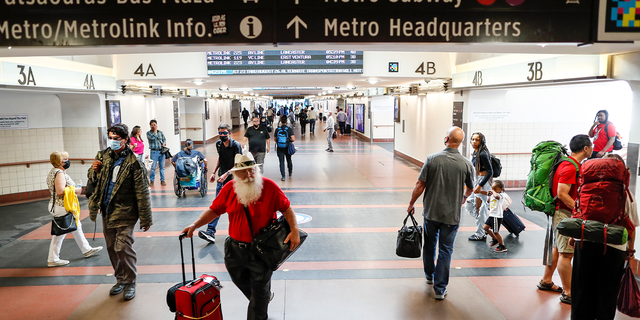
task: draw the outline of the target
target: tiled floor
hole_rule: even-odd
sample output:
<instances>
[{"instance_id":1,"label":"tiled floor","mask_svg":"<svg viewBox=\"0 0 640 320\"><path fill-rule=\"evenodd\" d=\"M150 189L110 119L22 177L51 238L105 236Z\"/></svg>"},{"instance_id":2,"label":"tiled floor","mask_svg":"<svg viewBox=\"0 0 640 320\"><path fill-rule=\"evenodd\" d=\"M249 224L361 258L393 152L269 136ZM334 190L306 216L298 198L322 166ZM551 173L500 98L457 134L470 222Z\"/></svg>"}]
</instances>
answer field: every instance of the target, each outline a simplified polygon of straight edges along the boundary
<instances>
[{"instance_id":1,"label":"tiled floor","mask_svg":"<svg viewBox=\"0 0 640 320\"><path fill-rule=\"evenodd\" d=\"M425 284L421 259L406 259L395 256L395 239L420 168L394 156L389 145L364 143L351 136L342 136L334 141L334 153L326 153L326 136L317 128L317 136L308 133L301 138L298 125L293 177L281 182L275 151L267 154L264 174L278 183L289 197L296 212L311 216L312 220L299 226L311 235L298 252L279 270L274 273L272 288L276 295L269 308L270 319L515 319L570 319L570 307L558 302L559 295L537 290L535 286L542 273L541 261L546 219L540 213L524 212L520 204L520 191L510 192L515 204L512 209L521 216L528 228L518 238L504 235L509 252L501 254L491 252L487 243L470 242L466 239L475 229L473 218L464 213L455 248L448 294L444 301L434 301L432 286ZM115 281L106 251L85 260L70 236L64 241L61 256L72 261L68 267L46 268L50 226L45 201L0 207L0 216L6 224L0 225L0 319L174 319L165 304L166 289L181 280L178 232L196 218L214 199L214 189L204 199L195 191L187 191L187 198L176 198L171 184L165 187L157 185L151 190L154 224L150 232L136 232L139 274L136 299L125 303L120 296L108 296L108 290ZM218 244L209 246L196 237L195 248L197 272L216 275L221 281L224 319L246 319L247 300L230 281L223 264L223 243L229 221L223 216L219 225ZM91 240L95 224L87 218L88 211L82 210L84 232L92 245L105 245L99 223L96 238ZM218 159L213 144L202 149L211 163ZM243 131L234 132L233 138L241 141ZM172 181L173 171L167 168L167 181ZM86 199L80 203L86 209Z\"/></svg>"}]
</instances>

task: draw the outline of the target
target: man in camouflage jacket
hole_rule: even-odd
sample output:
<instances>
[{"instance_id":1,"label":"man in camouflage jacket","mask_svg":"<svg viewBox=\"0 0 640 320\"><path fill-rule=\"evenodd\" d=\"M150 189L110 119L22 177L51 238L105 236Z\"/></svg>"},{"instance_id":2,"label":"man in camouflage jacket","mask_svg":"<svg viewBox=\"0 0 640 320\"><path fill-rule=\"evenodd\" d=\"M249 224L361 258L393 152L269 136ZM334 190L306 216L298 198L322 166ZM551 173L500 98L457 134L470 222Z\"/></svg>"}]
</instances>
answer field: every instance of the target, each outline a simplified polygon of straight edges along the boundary
<instances>
[{"instance_id":1,"label":"man in camouflage jacket","mask_svg":"<svg viewBox=\"0 0 640 320\"><path fill-rule=\"evenodd\" d=\"M89 199L90 219L95 222L99 210L102 214L103 231L109 256L117 282L110 290L110 295L116 295L124 291L124 300L132 300L135 296L135 286L137 274L137 256L133 248L134 236L133 232L136 223L140 218L140 228L146 232L152 226L152 215L150 201L147 172L144 166L131 151L128 146L129 139L127 126L123 124L118 124L108 128L109 142L109 149L99 152L88 173L88 178L95 183L95 190Z\"/></svg>"}]
</instances>

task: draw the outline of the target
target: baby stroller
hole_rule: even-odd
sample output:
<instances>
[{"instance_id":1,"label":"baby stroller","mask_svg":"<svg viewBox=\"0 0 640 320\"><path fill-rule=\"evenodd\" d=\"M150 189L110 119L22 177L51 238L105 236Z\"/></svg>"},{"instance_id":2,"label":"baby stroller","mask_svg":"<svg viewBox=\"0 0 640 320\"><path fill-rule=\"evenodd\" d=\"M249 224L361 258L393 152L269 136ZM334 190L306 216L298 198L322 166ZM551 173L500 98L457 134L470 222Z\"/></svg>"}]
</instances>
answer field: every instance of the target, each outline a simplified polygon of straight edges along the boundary
<instances>
[{"instance_id":1,"label":"baby stroller","mask_svg":"<svg viewBox=\"0 0 640 320\"><path fill-rule=\"evenodd\" d=\"M204 167L204 160L197 157L192 158L188 157L182 157L177 159L176 164L176 168L174 178L174 191L178 198L185 197L186 190L198 190L201 196L204 197L207 193L208 188L207 173Z\"/></svg>"}]
</instances>

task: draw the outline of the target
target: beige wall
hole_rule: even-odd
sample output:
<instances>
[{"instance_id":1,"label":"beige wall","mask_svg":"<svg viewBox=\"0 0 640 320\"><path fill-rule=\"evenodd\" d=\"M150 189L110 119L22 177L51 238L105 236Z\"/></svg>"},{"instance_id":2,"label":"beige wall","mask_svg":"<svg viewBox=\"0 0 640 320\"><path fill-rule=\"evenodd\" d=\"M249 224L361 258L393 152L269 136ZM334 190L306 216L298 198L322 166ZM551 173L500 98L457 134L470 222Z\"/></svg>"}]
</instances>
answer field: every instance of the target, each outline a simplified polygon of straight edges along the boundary
<instances>
[{"instance_id":1,"label":"beige wall","mask_svg":"<svg viewBox=\"0 0 640 320\"><path fill-rule=\"evenodd\" d=\"M414 96L410 95L404 95L400 96L400 115L401 121L395 125L395 150L407 155L417 160L424 162L427 156L433 153L438 152L444 149L444 137L447 131L452 125L452 114L454 97L453 93L436 93L432 94ZM405 132L402 132L402 121L405 121Z\"/></svg>"}]
</instances>

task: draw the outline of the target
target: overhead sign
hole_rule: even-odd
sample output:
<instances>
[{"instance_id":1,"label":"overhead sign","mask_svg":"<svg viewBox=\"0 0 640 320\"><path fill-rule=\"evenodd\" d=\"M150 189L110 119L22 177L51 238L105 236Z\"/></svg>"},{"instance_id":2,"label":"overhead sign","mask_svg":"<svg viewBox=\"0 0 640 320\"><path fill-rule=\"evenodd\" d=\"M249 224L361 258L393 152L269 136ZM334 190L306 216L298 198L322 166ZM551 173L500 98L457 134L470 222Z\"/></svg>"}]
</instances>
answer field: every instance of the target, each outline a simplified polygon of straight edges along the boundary
<instances>
[{"instance_id":1,"label":"overhead sign","mask_svg":"<svg viewBox=\"0 0 640 320\"><path fill-rule=\"evenodd\" d=\"M416 77L422 79L435 79L450 78L451 74L450 55L446 53L402 52L380 51L366 51L364 55L366 62L364 66L364 74L369 77Z\"/></svg>"},{"instance_id":2,"label":"overhead sign","mask_svg":"<svg viewBox=\"0 0 640 320\"><path fill-rule=\"evenodd\" d=\"M377 42L591 42L590 34L593 0L405 0L182 0L2 0L0 4L0 46L69 46L232 43Z\"/></svg>"},{"instance_id":3,"label":"overhead sign","mask_svg":"<svg viewBox=\"0 0 640 320\"><path fill-rule=\"evenodd\" d=\"M539 59L512 64L493 67L483 68L453 74L452 79L452 88L483 87L497 85L540 82L544 81L577 79L602 76L601 71L606 68L601 68L601 57L597 55L581 55L579 56L560 56L552 58L543 59Z\"/></svg>"},{"instance_id":4,"label":"overhead sign","mask_svg":"<svg viewBox=\"0 0 640 320\"><path fill-rule=\"evenodd\" d=\"M598 41L629 41L640 40L640 11L640 2L636 1L622 0L601 0L599 6L598 29Z\"/></svg>"},{"instance_id":5,"label":"overhead sign","mask_svg":"<svg viewBox=\"0 0 640 320\"><path fill-rule=\"evenodd\" d=\"M207 52L207 75L245 75L249 74L256 75L291 74L361 74L363 70L363 51L325 50L258 50L254 51L215 51Z\"/></svg>"},{"instance_id":6,"label":"overhead sign","mask_svg":"<svg viewBox=\"0 0 640 320\"><path fill-rule=\"evenodd\" d=\"M11 85L25 87L41 87L50 88L71 89L91 91L117 91L116 82L115 78L107 76L45 67L3 61L0 65L0 84Z\"/></svg>"}]
</instances>

